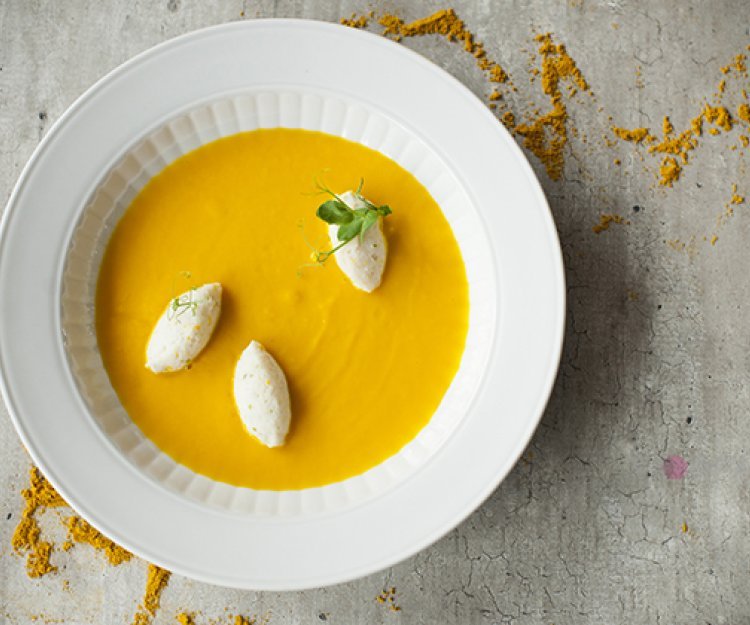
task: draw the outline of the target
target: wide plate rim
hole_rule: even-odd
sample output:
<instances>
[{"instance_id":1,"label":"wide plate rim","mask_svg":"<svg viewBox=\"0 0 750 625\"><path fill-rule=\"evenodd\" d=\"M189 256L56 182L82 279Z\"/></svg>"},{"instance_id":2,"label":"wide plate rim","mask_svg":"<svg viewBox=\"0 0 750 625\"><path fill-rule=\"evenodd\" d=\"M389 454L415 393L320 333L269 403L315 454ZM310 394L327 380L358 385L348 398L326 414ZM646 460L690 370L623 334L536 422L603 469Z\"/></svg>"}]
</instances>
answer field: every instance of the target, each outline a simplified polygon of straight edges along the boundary
<instances>
[{"instance_id":1,"label":"wide plate rim","mask_svg":"<svg viewBox=\"0 0 750 625\"><path fill-rule=\"evenodd\" d=\"M515 155L533 190L551 248L556 302L552 344L542 386L523 433L518 439L513 453L509 453L498 468L496 479L487 481L483 488L477 490L472 501L463 505L442 528L434 530L395 555L389 554L380 559L371 558L366 565L344 568L333 574L321 575L313 579L289 579L281 585L275 581L266 585L262 579L241 579L201 573L152 553L150 549L134 543L104 520L91 513L90 505L73 495L65 483L39 453L34 441L25 428L7 378L4 341L0 341L0 389L15 427L34 460L69 503L94 525L131 550L162 566L205 582L243 588L286 590L308 588L342 582L380 569L412 555L438 539L468 516L496 488L518 459L538 424L553 387L562 347L565 316L565 290L562 257L550 210L540 186L523 154L507 132L479 100L456 79L414 52L370 33L352 30L325 22L278 18L217 25L189 33L162 43L139 54L104 76L78 98L55 123L29 159L10 197L0 228L0 262L5 256L7 234L22 191L33 175L36 164L70 118L101 88L144 61L183 44L226 31L267 28L290 28L336 32L348 31L352 41L362 41L394 50L431 72L431 76L450 83L472 105L477 114L496 126L496 131ZM0 288L4 285L0 275ZM1 333L7 329L0 326Z\"/></svg>"}]
</instances>

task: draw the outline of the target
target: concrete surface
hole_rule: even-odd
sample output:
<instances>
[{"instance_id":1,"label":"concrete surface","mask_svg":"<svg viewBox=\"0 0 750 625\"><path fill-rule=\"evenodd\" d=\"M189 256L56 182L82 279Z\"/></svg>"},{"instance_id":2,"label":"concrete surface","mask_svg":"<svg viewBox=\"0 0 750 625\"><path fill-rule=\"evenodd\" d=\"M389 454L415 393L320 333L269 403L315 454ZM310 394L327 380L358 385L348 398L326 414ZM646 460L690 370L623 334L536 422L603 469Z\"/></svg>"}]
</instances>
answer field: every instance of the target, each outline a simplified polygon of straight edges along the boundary
<instances>
[{"instance_id":1,"label":"concrete surface","mask_svg":"<svg viewBox=\"0 0 750 625\"><path fill-rule=\"evenodd\" d=\"M580 133L567 146L564 178L552 182L536 158L530 158L548 194L564 249L569 285L569 321L562 367L549 408L523 460L488 501L462 525L432 547L391 569L339 587L290 594L229 591L173 576L154 623L174 623L178 611L197 611L196 623L229 622L230 614L264 615L273 623L508 623L521 624L750 623L750 502L748 491L750 296L748 281L750 221L747 202L716 225L736 182L739 194L750 193L744 149L732 149L742 131L707 137L693 153L680 182L668 190L655 186L655 159L631 144L607 145L608 115L619 125L661 127L662 116L669 115L679 131L717 89L721 68L750 43L750 5L743 1L615 0L456 1L452 5L493 56L511 73L518 90L507 98L518 116L545 102L538 83L528 81L535 51L534 33L550 31L569 49L599 100L572 99L567 109ZM362 1L288 0L255 2L183 0L153 2L4 0L0 5L0 183L4 202L28 157L49 126L88 85L132 55L175 35L210 24L269 16L295 16L335 21L354 12L393 10L410 21L447 6L428 0L373 3ZM95 551L81 547L56 557L60 572L37 580L26 579L23 560L11 554L10 537L20 512L29 461L6 417L0 420L0 622L130 623L143 591L145 563L134 562L113 568ZM482 97L489 88L470 57L439 37L426 37L402 42L447 69ZM667 480L662 462L674 454L690 463L684 479ZM601 213L619 213L631 222L597 234L591 231ZM748 81L729 75L726 100L734 110ZM374 598L393 585L400 612ZM50 534L61 531L52 511L44 522Z\"/></svg>"}]
</instances>

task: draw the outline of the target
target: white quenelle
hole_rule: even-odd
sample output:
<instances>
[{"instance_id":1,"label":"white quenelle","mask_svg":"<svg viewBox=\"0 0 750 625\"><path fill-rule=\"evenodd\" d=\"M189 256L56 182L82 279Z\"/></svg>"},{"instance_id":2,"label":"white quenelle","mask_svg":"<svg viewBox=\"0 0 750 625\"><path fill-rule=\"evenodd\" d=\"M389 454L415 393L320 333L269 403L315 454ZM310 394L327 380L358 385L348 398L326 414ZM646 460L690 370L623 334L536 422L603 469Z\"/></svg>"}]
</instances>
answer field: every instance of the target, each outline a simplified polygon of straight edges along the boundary
<instances>
[{"instance_id":1,"label":"white quenelle","mask_svg":"<svg viewBox=\"0 0 750 625\"><path fill-rule=\"evenodd\" d=\"M220 283L209 283L185 292L171 300L152 331L146 351L146 367L156 373L178 371L187 367L206 346L215 328L221 312L221 302L222 288Z\"/></svg>"},{"instance_id":2,"label":"white quenelle","mask_svg":"<svg viewBox=\"0 0 750 625\"><path fill-rule=\"evenodd\" d=\"M271 448L283 445L289 428L291 416L290 399L286 377L276 361L258 341L251 341L238 360L234 375L234 398L241 418L249 433L256 437L261 443Z\"/></svg>"},{"instance_id":3,"label":"white quenelle","mask_svg":"<svg viewBox=\"0 0 750 625\"><path fill-rule=\"evenodd\" d=\"M383 230L383 218L379 217L376 223L366 231L361 241L358 236L351 240L334 254L338 266L355 287L366 292L371 292L380 285L385 266L387 254L387 244ZM366 205L352 190L339 195L341 200L354 210L364 208ZM337 237L339 225L329 225L329 236L333 247L339 246L340 242Z\"/></svg>"}]
</instances>

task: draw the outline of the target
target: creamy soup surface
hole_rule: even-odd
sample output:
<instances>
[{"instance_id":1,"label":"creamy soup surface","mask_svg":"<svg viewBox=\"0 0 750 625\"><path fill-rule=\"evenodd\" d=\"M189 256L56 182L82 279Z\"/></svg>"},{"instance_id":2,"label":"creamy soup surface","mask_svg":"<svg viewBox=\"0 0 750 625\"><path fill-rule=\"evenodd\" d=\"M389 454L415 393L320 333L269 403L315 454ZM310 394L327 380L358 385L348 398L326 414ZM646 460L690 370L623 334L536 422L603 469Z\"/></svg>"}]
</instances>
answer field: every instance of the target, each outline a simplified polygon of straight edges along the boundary
<instances>
[{"instance_id":1,"label":"creamy soup surface","mask_svg":"<svg viewBox=\"0 0 750 625\"><path fill-rule=\"evenodd\" d=\"M218 140L181 157L153 179L134 200L115 229L104 256L97 287L96 317L98 341L108 375L126 411L147 437L179 463L216 480L257 489L288 490L326 485L360 474L398 452L428 423L457 371L465 344L469 306L467 278L459 247L442 212L425 188L409 173L379 152L334 136L302 130L272 129L243 133ZM310 246L328 250L327 225L315 217L316 208L326 197L316 194L315 179L339 192L354 188L364 179L363 195L377 204L389 204L394 212L384 220L389 255L381 286L369 294L355 289L330 258L323 266L311 266ZM154 325L170 299L188 288L216 281L223 285L222 314L212 339L187 371L156 375L145 368L145 348ZM232 379L237 358L252 338L261 342L284 369L291 392L292 423L285 446L269 450L246 432L233 402Z\"/></svg>"}]
</instances>

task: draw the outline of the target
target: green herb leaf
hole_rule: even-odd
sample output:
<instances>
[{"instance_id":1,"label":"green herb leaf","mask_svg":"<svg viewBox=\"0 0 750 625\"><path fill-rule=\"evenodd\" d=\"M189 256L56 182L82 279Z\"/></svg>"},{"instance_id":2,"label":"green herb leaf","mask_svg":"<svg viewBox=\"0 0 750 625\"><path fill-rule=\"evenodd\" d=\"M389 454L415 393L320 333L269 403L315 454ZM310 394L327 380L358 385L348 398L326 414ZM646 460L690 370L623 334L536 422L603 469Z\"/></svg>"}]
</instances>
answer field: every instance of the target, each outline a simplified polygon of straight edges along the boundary
<instances>
[{"instance_id":1,"label":"green herb leaf","mask_svg":"<svg viewBox=\"0 0 750 625\"><path fill-rule=\"evenodd\" d=\"M322 264L332 255L350 241L359 236L360 242L367 231L376 224L379 218L392 214L391 208L387 205L377 206L362 196L361 192L365 179L361 179L358 188L353 194L364 206L356 209L348 205L336 194L325 186L318 184L319 189L333 198L318 206L316 215L325 222L332 225L338 225L337 238L340 244L327 251L319 251L315 250L313 256L316 263Z\"/></svg>"},{"instance_id":2,"label":"green herb leaf","mask_svg":"<svg viewBox=\"0 0 750 625\"><path fill-rule=\"evenodd\" d=\"M352 221L353 215L351 211L346 204L334 199L326 202L319 206L316 213L317 217L330 224L340 225L348 223Z\"/></svg>"},{"instance_id":3,"label":"green herb leaf","mask_svg":"<svg viewBox=\"0 0 750 625\"><path fill-rule=\"evenodd\" d=\"M380 217L379 213L375 211L369 211L365 216L361 228L359 235L361 241L367 231L377 222Z\"/></svg>"},{"instance_id":4,"label":"green herb leaf","mask_svg":"<svg viewBox=\"0 0 750 625\"><path fill-rule=\"evenodd\" d=\"M349 223L339 226L337 233L338 240L342 242L348 242L357 236L362 230L362 226L365 218L358 215L353 217Z\"/></svg>"}]
</instances>

